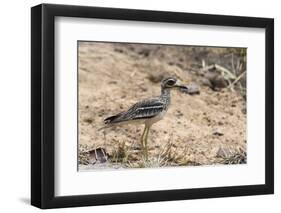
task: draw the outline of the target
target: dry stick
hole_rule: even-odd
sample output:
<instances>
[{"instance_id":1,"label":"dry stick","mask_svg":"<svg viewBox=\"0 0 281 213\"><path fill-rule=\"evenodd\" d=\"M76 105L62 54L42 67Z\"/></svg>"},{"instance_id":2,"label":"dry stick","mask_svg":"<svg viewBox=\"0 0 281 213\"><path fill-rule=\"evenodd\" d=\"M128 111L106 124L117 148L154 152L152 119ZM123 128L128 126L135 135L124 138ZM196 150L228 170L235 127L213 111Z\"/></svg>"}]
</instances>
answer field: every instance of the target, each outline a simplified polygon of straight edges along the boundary
<instances>
[{"instance_id":1,"label":"dry stick","mask_svg":"<svg viewBox=\"0 0 281 213\"><path fill-rule=\"evenodd\" d=\"M200 72L204 72L209 70L210 69L214 68L215 66L215 64L211 64L213 65L205 66L204 68L200 69Z\"/></svg>"},{"instance_id":2,"label":"dry stick","mask_svg":"<svg viewBox=\"0 0 281 213\"><path fill-rule=\"evenodd\" d=\"M235 84L241 79L246 72L245 70L244 72L239 75L229 86L228 88L232 88L234 85Z\"/></svg>"},{"instance_id":3,"label":"dry stick","mask_svg":"<svg viewBox=\"0 0 281 213\"><path fill-rule=\"evenodd\" d=\"M240 62L240 59L239 62L238 73L241 73L242 68L243 64L243 62ZM238 85L241 91L243 90L243 86L242 88L241 82L239 82Z\"/></svg>"},{"instance_id":4,"label":"dry stick","mask_svg":"<svg viewBox=\"0 0 281 213\"><path fill-rule=\"evenodd\" d=\"M224 67L221 66L217 64L211 64L213 65L206 66L199 71L204 72L210 69L215 68L216 68L223 73L226 73L229 77L231 79L236 79L236 76L230 71Z\"/></svg>"},{"instance_id":5,"label":"dry stick","mask_svg":"<svg viewBox=\"0 0 281 213\"><path fill-rule=\"evenodd\" d=\"M239 59L238 60L236 68L239 72L240 66L242 64Z\"/></svg>"},{"instance_id":6,"label":"dry stick","mask_svg":"<svg viewBox=\"0 0 281 213\"><path fill-rule=\"evenodd\" d=\"M234 91L234 90L233 86L229 86L232 85L231 81L228 79L226 79L229 85L228 89L229 88L233 93Z\"/></svg>"},{"instance_id":7,"label":"dry stick","mask_svg":"<svg viewBox=\"0 0 281 213\"><path fill-rule=\"evenodd\" d=\"M228 78L235 79L236 79L236 77L232 72L225 68L217 64L215 64L213 65L221 71L221 72L225 73L230 77Z\"/></svg>"},{"instance_id":8,"label":"dry stick","mask_svg":"<svg viewBox=\"0 0 281 213\"><path fill-rule=\"evenodd\" d=\"M238 71L239 69L239 73L242 69L243 63L240 63L239 66Z\"/></svg>"},{"instance_id":9,"label":"dry stick","mask_svg":"<svg viewBox=\"0 0 281 213\"><path fill-rule=\"evenodd\" d=\"M206 64L204 59L202 59L202 68L204 69L206 66Z\"/></svg>"},{"instance_id":10,"label":"dry stick","mask_svg":"<svg viewBox=\"0 0 281 213\"><path fill-rule=\"evenodd\" d=\"M234 64L234 55L235 54L231 53L232 59L232 69L235 75L236 75L236 70Z\"/></svg>"},{"instance_id":11,"label":"dry stick","mask_svg":"<svg viewBox=\"0 0 281 213\"><path fill-rule=\"evenodd\" d=\"M229 78L227 79L226 79L229 83L229 87L227 88L231 88L229 89L233 90L233 86L236 82L240 80L240 78L245 74L243 73L237 77L230 71L227 69L217 64L213 64L213 65L205 67L204 70L204 71L208 70L212 68L216 68L223 73L227 74ZM235 79L233 83L232 82L231 84L229 79ZM204 69L200 70L203 71L203 70Z\"/></svg>"},{"instance_id":12,"label":"dry stick","mask_svg":"<svg viewBox=\"0 0 281 213\"><path fill-rule=\"evenodd\" d=\"M106 139L107 141L105 129L103 132L104 142L104 149L107 150L107 142Z\"/></svg>"}]
</instances>

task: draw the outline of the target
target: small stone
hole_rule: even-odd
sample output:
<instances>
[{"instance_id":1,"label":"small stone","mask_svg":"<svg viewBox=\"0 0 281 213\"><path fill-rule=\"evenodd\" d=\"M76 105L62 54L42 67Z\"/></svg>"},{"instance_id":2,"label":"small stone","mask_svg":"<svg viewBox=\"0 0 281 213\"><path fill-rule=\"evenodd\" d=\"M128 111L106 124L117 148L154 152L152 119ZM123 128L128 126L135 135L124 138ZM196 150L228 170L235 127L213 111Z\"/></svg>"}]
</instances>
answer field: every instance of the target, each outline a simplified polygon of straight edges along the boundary
<instances>
[{"instance_id":1,"label":"small stone","mask_svg":"<svg viewBox=\"0 0 281 213\"><path fill-rule=\"evenodd\" d=\"M213 135L219 136L223 136L225 134L219 129L213 129Z\"/></svg>"},{"instance_id":2,"label":"small stone","mask_svg":"<svg viewBox=\"0 0 281 213\"><path fill-rule=\"evenodd\" d=\"M230 156L231 153L228 149L220 147L217 151L216 153L216 157L223 158L228 158L226 157Z\"/></svg>"},{"instance_id":3,"label":"small stone","mask_svg":"<svg viewBox=\"0 0 281 213\"><path fill-rule=\"evenodd\" d=\"M219 120L218 125L222 126L220 125L223 125L223 123L224 122L220 121Z\"/></svg>"},{"instance_id":4,"label":"small stone","mask_svg":"<svg viewBox=\"0 0 281 213\"><path fill-rule=\"evenodd\" d=\"M85 118L84 121L85 122L89 124L93 123L93 120L90 118Z\"/></svg>"},{"instance_id":5,"label":"small stone","mask_svg":"<svg viewBox=\"0 0 281 213\"><path fill-rule=\"evenodd\" d=\"M94 164L98 162L103 163L105 163L106 162L108 158L108 154L107 154L105 149L103 148L99 148L91 150L89 152L89 163Z\"/></svg>"}]
</instances>

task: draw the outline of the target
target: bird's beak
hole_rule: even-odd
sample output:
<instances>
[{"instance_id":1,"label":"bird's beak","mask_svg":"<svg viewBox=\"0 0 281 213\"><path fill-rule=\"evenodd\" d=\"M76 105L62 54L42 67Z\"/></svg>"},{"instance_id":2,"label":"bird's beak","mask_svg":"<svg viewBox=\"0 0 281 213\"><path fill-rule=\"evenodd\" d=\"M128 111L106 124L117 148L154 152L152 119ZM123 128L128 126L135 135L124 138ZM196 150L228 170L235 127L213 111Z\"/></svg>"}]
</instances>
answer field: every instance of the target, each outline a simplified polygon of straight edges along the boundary
<instances>
[{"instance_id":1,"label":"bird's beak","mask_svg":"<svg viewBox=\"0 0 281 213\"><path fill-rule=\"evenodd\" d=\"M188 87L179 82L178 82L173 86L183 92L186 91L187 93Z\"/></svg>"},{"instance_id":2,"label":"bird's beak","mask_svg":"<svg viewBox=\"0 0 281 213\"><path fill-rule=\"evenodd\" d=\"M197 86L190 85L188 86L182 84L177 82L175 86L175 88L179 89L180 92L185 93L191 95L196 95L200 94L200 88Z\"/></svg>"}]
</instances>

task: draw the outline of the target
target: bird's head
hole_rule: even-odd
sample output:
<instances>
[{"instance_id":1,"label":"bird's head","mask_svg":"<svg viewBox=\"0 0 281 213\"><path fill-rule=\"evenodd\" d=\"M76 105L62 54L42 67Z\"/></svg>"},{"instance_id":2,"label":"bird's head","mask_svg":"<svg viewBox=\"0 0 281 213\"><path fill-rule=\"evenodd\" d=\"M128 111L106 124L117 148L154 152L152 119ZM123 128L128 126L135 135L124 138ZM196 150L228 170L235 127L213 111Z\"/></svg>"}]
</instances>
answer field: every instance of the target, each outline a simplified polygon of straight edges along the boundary
<instances>
[{"instance_id":1,"label":"bird's head","mask_svg":"<svg viewBox=\"0 0 281 213\"><path fill-rule=\"evenodd\" d=\"M188 88L184 85L180 84L178 80L177 79L173 77L169 77L169 78L164 79L161 84L162 91L164 89L171 89L173 88L183 90L181 89L186 89Z\"/></svg>"},{"instance_id":2,"label":"bird's head","mask_svg":"<svg viewBox=\"0 0 281 213\"><path fill-rule=\"evenodd\" d=\"M200 94L200 90L198 86L194 85L191 85L187 86L180 83L177 79L173 77L169 77L169 78L164 79L161 84L162 93L165 92L170 91L170 89L178 89L180 92L185 93L191 95L193 95Z\"/></svg>"}]
</instances>

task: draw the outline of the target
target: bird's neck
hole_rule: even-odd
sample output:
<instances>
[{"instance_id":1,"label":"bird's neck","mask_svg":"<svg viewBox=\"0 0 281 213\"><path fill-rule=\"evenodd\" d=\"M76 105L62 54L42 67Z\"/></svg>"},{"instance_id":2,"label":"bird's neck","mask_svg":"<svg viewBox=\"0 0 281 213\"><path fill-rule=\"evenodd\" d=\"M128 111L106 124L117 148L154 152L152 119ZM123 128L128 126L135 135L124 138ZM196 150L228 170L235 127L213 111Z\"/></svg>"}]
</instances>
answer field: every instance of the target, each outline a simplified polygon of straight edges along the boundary
<instances>
[{"instance_id":1,"label":"bird's neck","mask_svg":"<svg viewBox=\"0 0 281 213\"><path fill-rule=\"evenodd\" d=\"M170 90L169 88L161 88L161 96L160 96L162 101L165 103L166 103L165 106L166 109L168 109L168 105L169 107L171 101Z\"/></svg>"},{"instance_id":2,"label":"bird's neck","mask_svg":"<svg viewBox=\"0 0 281 213\"><path fill-rule=\"evenodd\" d=\"M170 97L170 88L161 88L161 96L165 96Z\"/></svg>"}]
</instances>

